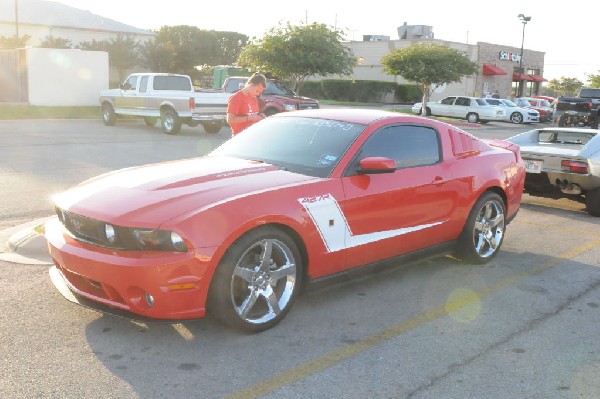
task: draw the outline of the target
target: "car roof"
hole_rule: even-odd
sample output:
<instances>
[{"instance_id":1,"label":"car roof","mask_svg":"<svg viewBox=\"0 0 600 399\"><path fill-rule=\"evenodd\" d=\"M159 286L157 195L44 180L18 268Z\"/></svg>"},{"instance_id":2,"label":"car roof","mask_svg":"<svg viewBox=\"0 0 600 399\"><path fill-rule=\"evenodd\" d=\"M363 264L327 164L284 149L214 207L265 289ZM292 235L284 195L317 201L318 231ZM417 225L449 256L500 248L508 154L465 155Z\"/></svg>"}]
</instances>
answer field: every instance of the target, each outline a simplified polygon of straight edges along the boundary
<instances>
[{"instance_id":1,"label":"car roof","mask_svg":"<svg viewBox=\"0 0 600 399\"><path fill-rule=\"evenodd\" d=\"M299 116L311 118L320 118L336 120L346 122L362 124L370 124L378 120L395 118L400 121L413 122L422 118L418 116L404 114L385 110L360 108L358 109L340 108L317 109L303 110L276 114L275 117L290 117ZM426 120L433 122L430 118Z\"/></svg>"}]
</instances>

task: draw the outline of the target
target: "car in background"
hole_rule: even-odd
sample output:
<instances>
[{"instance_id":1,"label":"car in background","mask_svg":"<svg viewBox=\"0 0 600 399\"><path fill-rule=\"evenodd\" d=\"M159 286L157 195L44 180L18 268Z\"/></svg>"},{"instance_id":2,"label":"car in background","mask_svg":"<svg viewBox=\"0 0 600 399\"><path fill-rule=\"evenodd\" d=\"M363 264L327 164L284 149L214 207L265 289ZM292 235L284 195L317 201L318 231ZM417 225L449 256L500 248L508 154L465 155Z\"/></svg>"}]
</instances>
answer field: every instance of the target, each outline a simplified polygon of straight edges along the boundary
<instances>
[{"instance_id":1,"label":"car in background","mask_svg":"<svg viewBox=\"0 0 600 399\"><path fill-rule=\"evenodd\" d=\"M544 99L548 101L551 105L555 100L555 98L550 96L534 95L532 95L531 98Z\"/></svg>"},{"instance_id":2,"label":"car in background","mask_svg":"<svg viewBox=\"0 0 600 399\"><path fill-rule=\"evenodd\" d=\"M484 141L452 125L437 120L379 110L323 109L279 113L256 123L205 156L130 168L98 176L54 197L56 216L44 226L48 247L55 264L51 270L52 281L63 293L76 295L108 312L114 311L126 317L171 320L201 318L207 313L224 324L250 333L269 329L285 317L305 282L340 274L361 266L382 267L392 258L396 264L420 256L453 254L467 262L485 264L499 253L508 223L518 214L526 171L517 145L501 140Z\"/></svg>"},{"instance_id":3,"label":"car in background","mask_svg":"<svg viewBox=\"0 0 600 399\"><path fill-rule=\"evenodd\" d=\"M536 98L528 97L520 97L513 100L515 103L521 107L528 108L532 108L536 110L540 113L540 122L550 122L553 120L554 110L551 104L548 100Z\"/></svg>"},{"instance_id":4,"label":"car in background","mask_svg":"<svg viewBox=\"0 0 600 399\"><path fill-rule=\"evenodd\" d=\"M489 105L483 98L460 96L449 96L437 102L427 102L425 109L425 116L439 116L464 119L471 123L475 123L479 122L484 124L490 121L505 121L505 111L504 107ZM422 103L418 102L412 106L412 112L421 115Z\"/></svg>"},{"instance_id":5,"label":"car in background","mask_svg":"<svg viewBox=\"0 0 600 399\"><path fill-rule=\"evenodd\" d=\"M600 130L586 128L564 127L555 127L531 130L509 138L506 140L519 145L521 149L521 153L526 165L525 192L530 195L551 198L567 198L585 203L588 214L595 216L600 216Z\"/></svg>"},{"instance_id":6,"label":"car in background","mask_svg":"<svg viewBox=\"0 0 600 399\"><path fill-rule=\"evenodd\" d=\"M524 108L520 107L511 100L505 99L485 98L486 102L491 105L500 106L505 108L505 120L516 124L527 123L532 123L540 121L540 115L538 111L532 108Z\"/></svg>"}]
</instances>

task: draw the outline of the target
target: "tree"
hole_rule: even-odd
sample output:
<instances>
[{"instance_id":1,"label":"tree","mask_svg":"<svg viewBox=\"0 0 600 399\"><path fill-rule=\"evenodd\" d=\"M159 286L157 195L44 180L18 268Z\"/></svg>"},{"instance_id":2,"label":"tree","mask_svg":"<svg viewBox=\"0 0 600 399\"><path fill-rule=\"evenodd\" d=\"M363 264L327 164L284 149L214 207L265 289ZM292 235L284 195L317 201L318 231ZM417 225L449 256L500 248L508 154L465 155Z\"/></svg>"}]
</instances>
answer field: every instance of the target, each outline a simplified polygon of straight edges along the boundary
<instances>
[{"instance_id":1,"label":"tree","mask_svg":"<svg viewBox=\"0 0 600 399\"><path fill-rule=\"evenodd\" d=\"M245 47L238 58L237 64L248 69L269 72L284 80L291 82L294 90L299 91L305 80L312 75L327 75L331 74L350 75L357 61L349 48L342 44L342 36L340 31L331 29L323 24L314 23L309 25L292 26L289 21L285 27L280 26L267 31L263 38Z\"/></svg>"},{"instance_id":2,"label":"tree","mask_svg":"<svg viewBox=\"0 0 600 399\"><path fill-rule=\"evenodd\" d=\"M568 78L563 76L559 79L553 79L549 81L547 87L556 93L556 96L567 95L576 95L579 91L584 85L579 79L575 78Z\"/></svg>"},{"instance_id":3,"label":"tree","mask_svg":"<svg viewBox=\"0 0 600 399\"><path fill-rule=\"evenodd\" d=\"M600 88L600 75L589 74L588 77L588 83L589 87L596 88Z\"/></svg>"},{"instance_id":4,"label":"tree","mask_svg":"<svg viewBox=\"0 0 600 399\"><path fill-rule=\"evenodd\" d=\"M477 65L468 59L464 53L446 46L432 43L418 43L406 48L395 50L383 57L381 61L387 73L395 76L399 75L408 81L416 83L423 94L421 114L425 114L426 105L433 90L442 85L461 81L462 77L474 74L477 70Z\"/></svg>"},{"instance_id":5,"label":"tree","mask_svg":"<svg viewBox=\"0 0 600 399\"><path fill-rule=\"evenodd\" d=\"M0 36L0 49L10 49L25 48L27 41L32 37L29 35L24 35L20 37L13 35L12 37L8 37Z\"/></svg>"},{"instance_id":6,"label":"tree","mask_svg":"<svg viewBox=\"0 0 600 399\"><path fill-rule=\"evenodd\" d=\"M97 51L105 51L109 53L109 67L117 70L119 77L119 81L123 81L129 70L139 65L140 61L138 50L138 44L132 35L118 34L116 38L100 41L93 40L89 42L81 42L78 47L84 50Z\"/></svg>"},{"instance_id":7,"label":"tree","mask_svg":"<svg viewBox=\"0 0 600 399\"><path fill-rule=\"evenodd\" d=\"M68 49L72 48L72 44L70 40L58 37L55 37L51 35L49 35L42 41L39 47L44 48Z\"/></svg>"}]
</instances>

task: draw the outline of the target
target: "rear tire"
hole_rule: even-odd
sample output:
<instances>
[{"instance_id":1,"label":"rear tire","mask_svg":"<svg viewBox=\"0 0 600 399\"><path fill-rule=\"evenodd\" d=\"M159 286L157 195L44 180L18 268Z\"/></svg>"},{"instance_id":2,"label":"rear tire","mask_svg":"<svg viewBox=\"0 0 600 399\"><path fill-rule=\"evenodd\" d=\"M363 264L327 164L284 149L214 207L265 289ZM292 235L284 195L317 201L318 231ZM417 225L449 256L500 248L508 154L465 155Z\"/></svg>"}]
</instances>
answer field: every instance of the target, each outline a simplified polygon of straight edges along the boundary
<instances>
[{"instance_id":1,"label":"rear tire","mask_svg":"<svg viewBox=\"0 0 600 399\"><path fill-rule=\"evenodd\" d=\"M151 127L155 126L158 119L157 117L144 117L144 121L147 126Z\"/></svg>"},{"instance_id":2,"label":"rear tire","mask_svg":"<svg viewBox=\"0 0 600 399\"><path fill-rule=\"evenodd\" d=\"M477 123L479 120L478 114L474 113L471 113L467 114L466 118L469 123Z\"/></svg>"},{"instance_id":3,"label":"rear tire","mask_svg":"<svg viewBox=\"0 0 600 399\"><path fill-rule=\"evenodd\" d=\"M600 217L600 188L596 188L596 189L588 191L585 195L585 199L586 209L589 214L593 216Z\"/></svg>"},{"instance_id":4,"label":"rear tire","mask_svg":"<svg viewBox=\"0 0 600 399\"><path fill-rule=\"evenodd\" d=\"M209 122L202 122L203 128L205 132L211 134L215 134L219 132L220 131L222 127L222 123L219 121L211 121Z\"/></svg>"},{"instance_id":5,"label":"rear tire","mask_svg":"<svg viewBox=\"0 0 600 399\"><path fill-rule=\"evenodd\" d=\"M162 113L161 122L162 128L164 133L171 135L175 135L179 133L181 129L181 125L182 123L181 119L176 112L172 109L168 109Z\"/></svg>"},{"instance_id":6,"label":"rear tire","mask_svg":"<svg viewBox=\"0 0 600 399\"><path fill-rule=\"evenodd\" d=\"M115 125L116 121L116 115L112 106L113 105L107 104L109 103L104 103L102 106L102 117L104 125L108 126L112 126Z\"/></svg>"},{"instance_id":7,"label":"rear tire","mask_svg":"<svg viewBox=\"0 0 600 399\"><path fill-rule=\"evenodd\" d=\"M462 232L458 240L457 255L460 258L468 262L478 264L483 264L488 262L496 256L499 251L504 238L505 224L505 206L503 200L498 194L488 191L483 194L477 201L473 207L468 217Z\"/></svg>"}]
</instances>

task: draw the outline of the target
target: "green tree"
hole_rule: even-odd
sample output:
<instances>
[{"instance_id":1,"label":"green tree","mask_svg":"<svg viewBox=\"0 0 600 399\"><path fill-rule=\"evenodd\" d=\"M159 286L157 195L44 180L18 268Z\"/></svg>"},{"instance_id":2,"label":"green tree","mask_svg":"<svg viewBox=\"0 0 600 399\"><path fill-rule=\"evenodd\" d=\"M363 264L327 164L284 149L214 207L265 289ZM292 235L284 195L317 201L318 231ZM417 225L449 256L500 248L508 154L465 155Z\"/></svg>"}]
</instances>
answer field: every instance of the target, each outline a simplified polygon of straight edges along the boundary
<instances>
[{"instance_id":1,"label":"green tree","mask_svg":"<svg viewBox=\"0 0 600 399\"><path fill-rule=\"evenodd\" d=\"M94 38L92 41L80 43L78 47L84 50L97 51L105 51L109 53L109 65L111 69L115 69L118 73L119 81L123 81L129 71L139 65L140 61L137 42L132 35L118 34L116 38L112 38L107 40L97 41Z\"/></svg>"},{"instance_id":2,"label":"green tree","mask_svg":"<svg viewBox=\"0 0 600 399\"><path fill-rule=\"evenodd\" d=\"M567 96L572 95L576 95L579 91L584 85L579 79L575 78L570 78L562 76L560 79L551 79L548 83L547 87L556 93L556 96L566 95Z\"/></svg>"},{"instance_id":3,"label":"green tree","mask_svg":"<svg viewBox=\"0 0 600 399\"><path fill-rule=\"evenodd\" d=\"M418 43L406 48L395 50L383 57L381 61L387 73L396 76L400 74L405 80L416 83L423 94L422 107L422 115L433 90L442 85L461 81L463 77L476 73L477 65L468 59L464 53L446 46L432 43Z\"/></svg>"},{"instance_id":4,"label":"green tree","mask_svg":"<svg viewBox=\"0 0 600 399\"><path fill-rule=\"evenodd\" d=\"M249 39L247 35L241 34L236 32L218 31L213 31L213 33L217 39L218 47L217 54L210 58L214 59L212 66L221 65L233 65L237 60L243 48L249 44ZM204 64L209 65L206 61Z\"/></svg>"},{"instance_id":5,"label":"green tree","mask_svg":"<svg viewBox=\"0 0 600 399\"><path fill-rule=\"evenodd\" d=\"M586 76L588 76L588 83L589 87L596 88L600 88L600 75L590 74Z\"/></svg>"},{"instance_id":6,"label":"green tree","mask_svg":"<svg viewBox=\"0 0 600 399\"><path fill-rule=\"evenodd\" d=\"M39 47L44 48L68 49L72 48L72 44L70 40L58 37L55 37L51 35L49 35L42 41Z\"/></svg>"},{"instance_id":7,"label":"green tree","mask_svg":"<svg viewBox=\"0 0 600 399\"><path fill-rule=\"evenodd\" d=\"M0 49L11 49L24 48L31 37L30 35L24 35L20 37L13 35L12 37L8 37L0 36Z\"/></svg>"},{"instance_id":8,"label":"green tree","mask_svg":"<svg viewBox=\"0 0 600 399\"><path fill-rule=\"evenodd\" d=\"M350 75L356 63L356 60L350 49L342 44L342 35L340 31L331 29L327 25L315 23L308 25L293 26L288 22L285 27L280 26L267 31L262 39L250 44L243 49L238 59L237 65L253 70L267 71L291 83L294 90L299 91L302 85L308 77L315 75L327 75L331 74Z\"/></svg>"}]
</instances>

